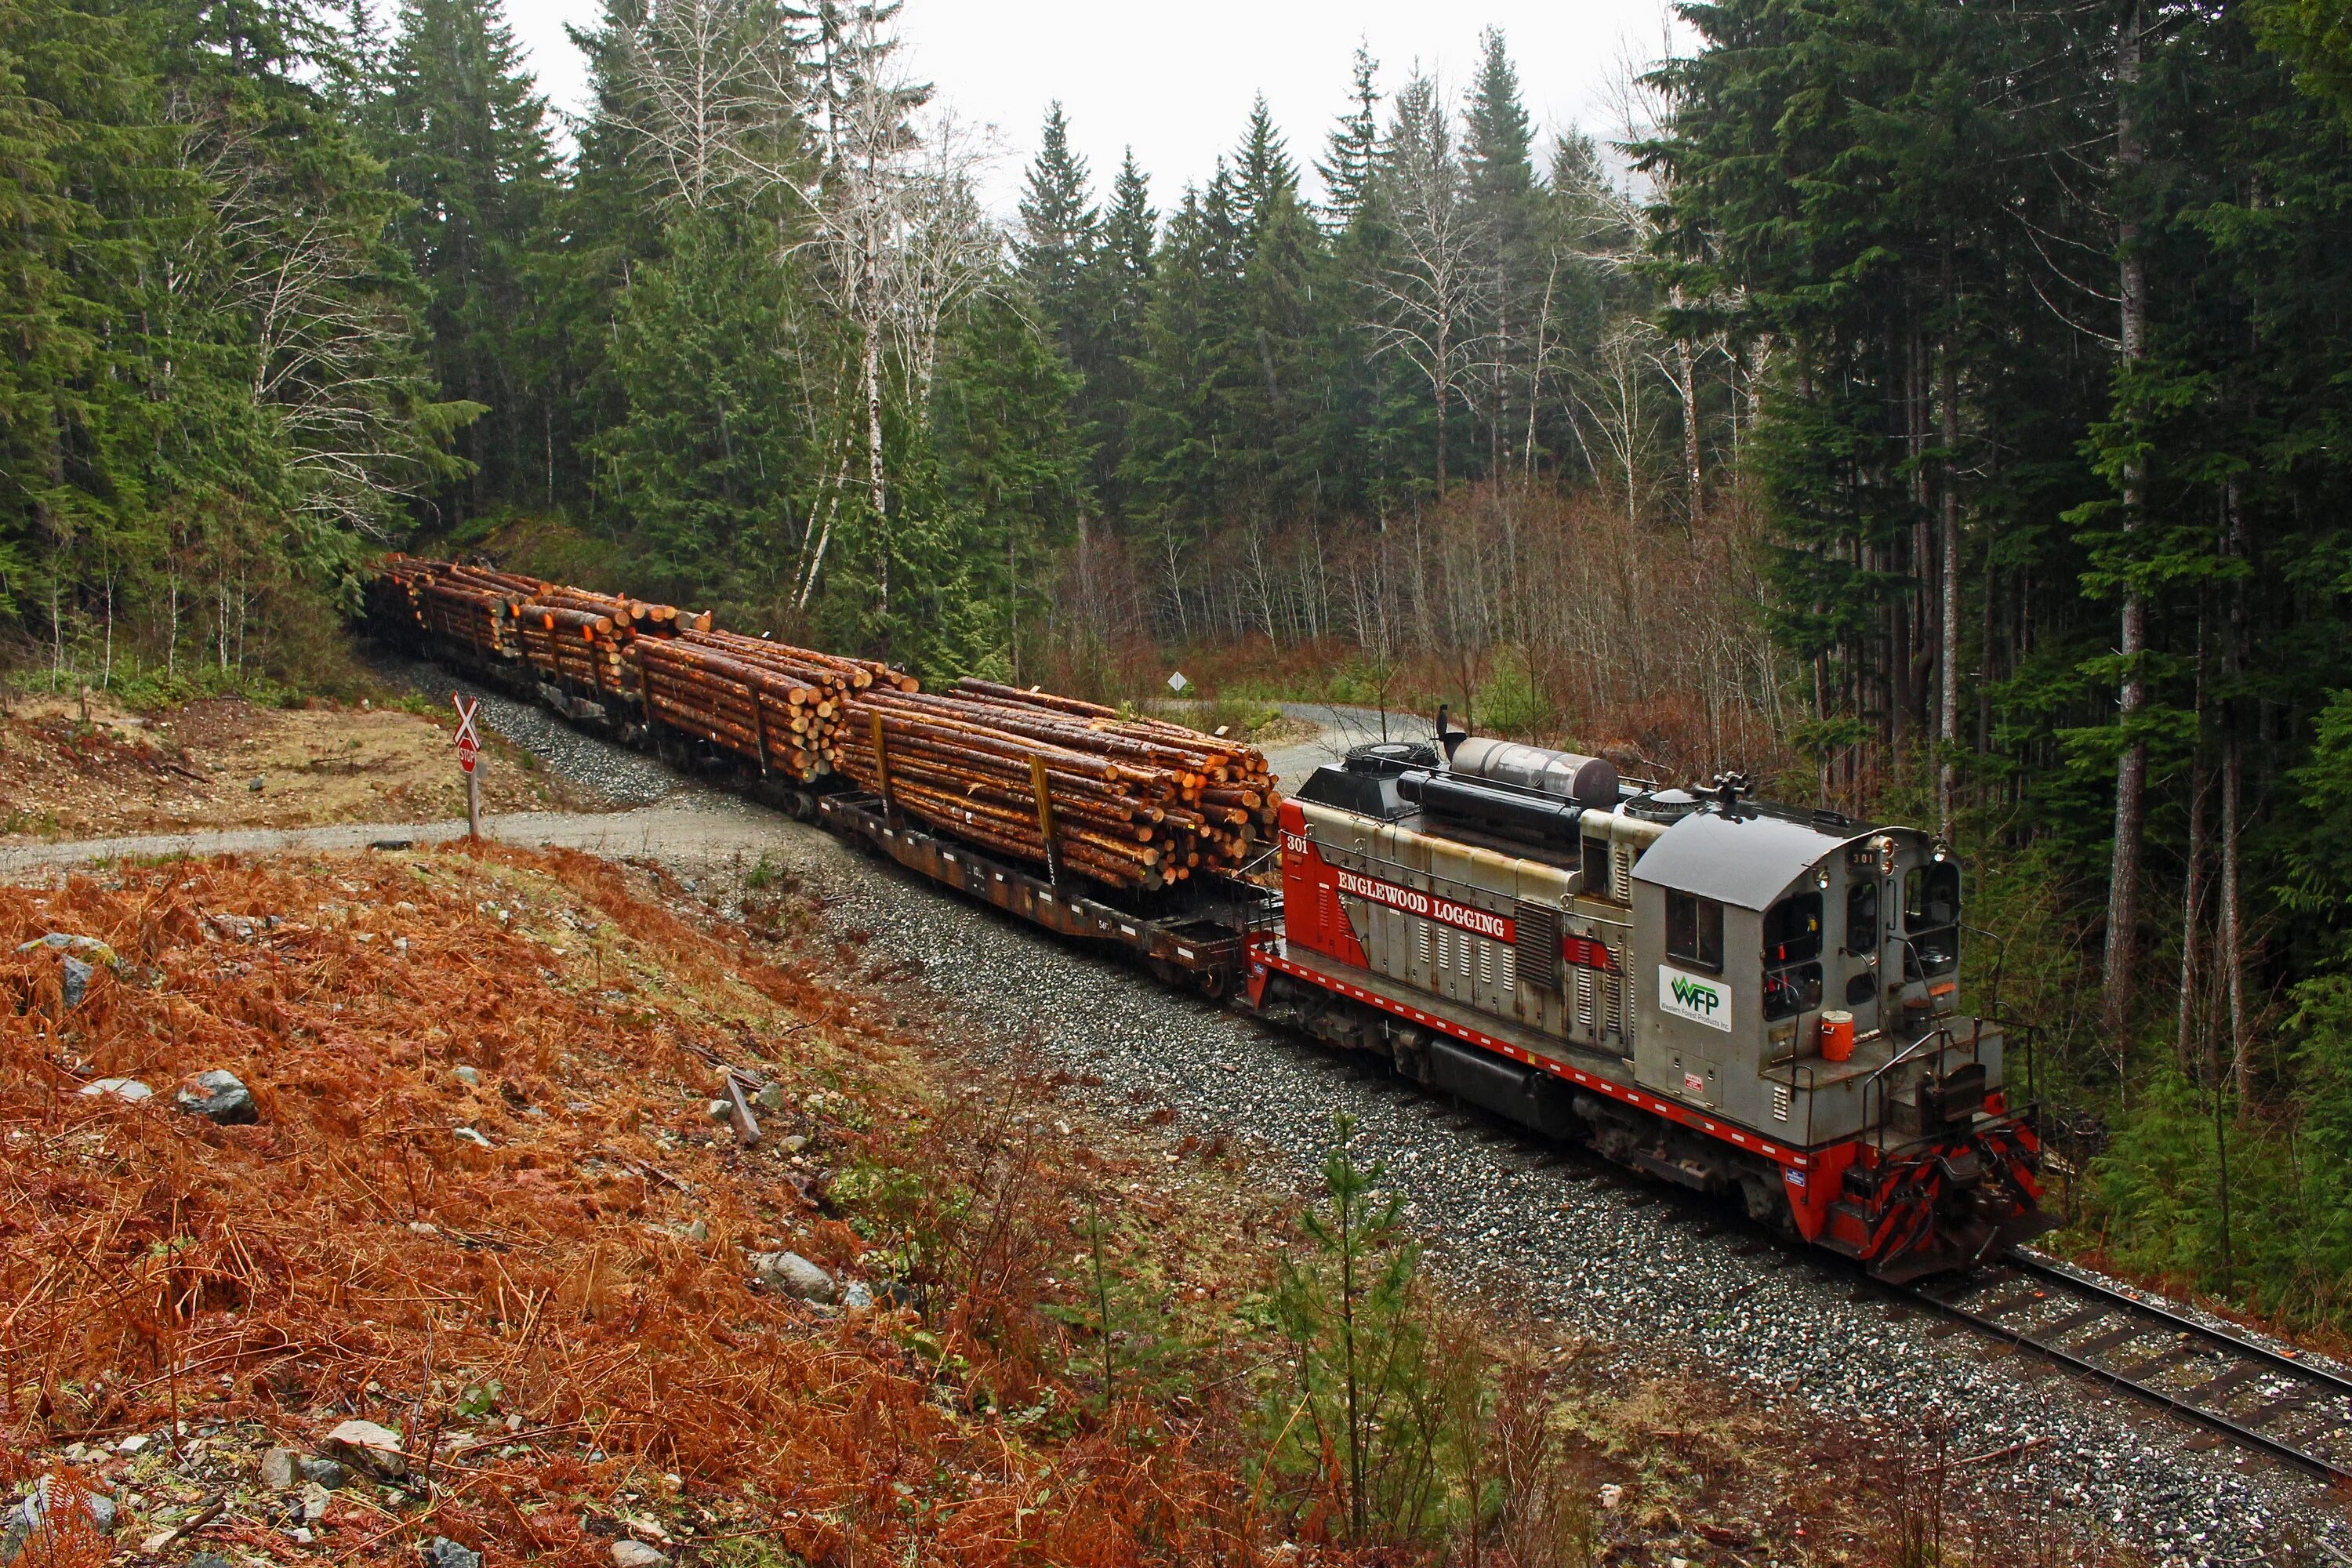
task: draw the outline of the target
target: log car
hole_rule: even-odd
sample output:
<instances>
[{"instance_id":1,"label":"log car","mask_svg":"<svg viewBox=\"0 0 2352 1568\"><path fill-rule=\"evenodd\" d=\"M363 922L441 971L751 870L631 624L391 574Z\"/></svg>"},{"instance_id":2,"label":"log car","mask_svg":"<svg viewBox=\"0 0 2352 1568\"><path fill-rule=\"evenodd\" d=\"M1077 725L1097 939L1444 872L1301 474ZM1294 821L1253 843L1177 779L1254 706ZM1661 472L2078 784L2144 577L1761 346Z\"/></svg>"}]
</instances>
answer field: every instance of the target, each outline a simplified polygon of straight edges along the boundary
<instances>
[{"instance_id":1,"label":"log car","mask_svg":"<svg viewBox=\"0 0 2352 1568\"><path fill-rule=\"evenodd\" d=\"M1376 746L1316 773L1281 811L1284 923L1253 941L1246 993L1262 1013L1341 1045L1389 1056L1403 1074L1658 1177L1706 1193L1740 1194L1749 1213L1900 1280L1989 1258L2040 1230L2037 1140L2011 1092L2008 1032L1958 1009L1960 868L1929 835L1741 799L1738 780L1706 796L1621 784L1606 762L1449 735L1451 761L1433 746Z\"/></svg>"}]
</instances>

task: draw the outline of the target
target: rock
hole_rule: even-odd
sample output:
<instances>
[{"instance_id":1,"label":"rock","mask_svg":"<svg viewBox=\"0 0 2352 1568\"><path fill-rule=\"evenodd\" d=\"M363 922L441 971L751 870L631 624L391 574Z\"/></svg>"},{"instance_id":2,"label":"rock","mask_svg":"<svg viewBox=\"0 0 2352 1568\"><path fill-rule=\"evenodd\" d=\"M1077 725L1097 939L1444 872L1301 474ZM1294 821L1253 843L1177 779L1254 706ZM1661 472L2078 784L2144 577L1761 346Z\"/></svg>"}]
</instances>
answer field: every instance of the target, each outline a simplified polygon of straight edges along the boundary
<instances>
[{"instance_id":1,"label":"rock","mask_svg":"<svg viewBox=\"0 0 2352 1568\"><path fill-rule=\"evenodd\" d=\"M730 1100L722 1099L713 1099L707 1102L706 1113L713 1122L725 1122L732 1118L732 1104Z\"/></svg>"},{"instance_id":2,"label":"rock","mask_svg":"<svg viewBox=\"0 0 2352 1568\"><path fill-rule=\"evenodd\" d=\"M862 1282L852 1281L844 1289L842 1295L842 1305L852 1310L870 1309L874 1303L874 1297L868 1287Z\"/></svg>"},{"instance_id":3,"label":"rock","mask_svg":"<svg viewBox=\"0 0 2352 1568\"><path fill-rule=\"evenodd\" d=\"M101 1536L112 1533L121 1513L115 1500L100 1492L84 1490L44 1475L32 1493L0 1516L0 1564L14 1563L28 1547L37 1543L50 1516L78 1510L87 1526ZM37 1551L36 1557L45 1559L53 1553Z\"/></svg>"},{"instance_id":4,"label":"rock","mask_svg":"<svg viewBox=\"0 0 2352 1568\"><path fill-rule=\"evenodd\" d=\"M1603 1510L1614 1510L1621 1505L1624 1489L1618 1483L1607 1483L1599 1489L1599 1502Z\"/></svg>"},{"instance_id":5,"label":"rock","mask_svg":"<svg viewBox=\"0 0 2352 1568\"><path fill-rule=\"evenodd\" d=\"M78 1093L85 1097L111 1097L128 1102L142 1101L152 1097L153 1091L147 1083L132 1079L107 1078L94 1080L82 1086Z\"/></svg>"},{"instance_id":6,"label":"rock","mask_svg":"<svg viewBox=\"0 0 2352 1568\"><path fill-rule=\"evenodd\" d=\"M421 1556L426 1568L482 1568L483 1555L445 1537L436 1537L421 1550Z\"/></svg>"},{"instance_id":7,"label":"rock","mask_svg":"<svg viewBox=\"0 0 2352 1568\"><path fill-rule=\"evenodd\" d=\"M349 1486L352 1478L350 1469L344 1465L332 1459L314 1458L304 1458L299 1460L299 1468L305 1480L327 1491L338 1490Z\"/></svg>"},{"instance_id":8,"label":"rock","mask_svg":"<svg viewBox=\"0 0 2352 1568\"><path fill-rule=\"evenodd\" d=\"M186 1568L236 1568L229 1561L216 1553L207 1552L198 1553L188 1560Z\"/></svg>"},{"instance_id":9,"label":"rock","mask_svg":"<svg viewBox=\"0 0 2352 1568\"><path fill-rule=\"evenodd\" d=\"M121 1439L116 1446L117 1452L121 1454L135 1455L146 1449L154 1440L152 1434L132 1434Z\"/></svg>"},{"instance_id":10,"label":"rock","mask_svg":"<svg viewBox=\"0 0 2352 1568\"><path fill-rule=\"evenodd\" d=\"M331 1489L315 1481L304 1480L299 1489L305 1522L315 1523L324 1517L331 1505Z\"/></svg>"},{"instance_id":11,"label":"rock","mask_svg":"<svg viewBox=\"0 0 2352 1568\"><path fill-rule=\"evenodd\" d=\"M762 1087L754 1097L755 1107L761 1111L777 1112L782 1110L785 1102L783 1090L779 1084L771 1083Z\"/></svg>"},{"instance_id":12,"label":"rock","mask_svg":"<svg viewBox=\"0 0 2352 1568\"><path fill-rule=\"evenodd\" d=\"M269 1490L280 1492L293 1489L301 1484L303 1478L299 1458L291 1448L273 1447L266 1451L258 1463L258 1483Z\"/></svg>"},{"instance_id":13,"label":"rock","mask_svg":"<svg viewBox=\"0 0 2352 1568\"><path fill-rule=\"evenodd\" d=\"M690 1242L700 1243L709 1241L709 1230L707 1221L698 1218L687 1228L686 1237Z\"/></svg>"},{"instance_id":14,"label":"rock","mask_svg":"<svg viewBox=\"0 0 2352 1568\"><path fill-rule=\"evenodd\" d=\"M830 1274L793 1251L754 1254L750 1259L761 1287L817 1303L830 1303L835 1299L835 1284Z\"/></svg>"},{"instance_id":15,"label":"rock","mask_svg":"<svg viewBox=\"0 0 2352 1568\"><path fill-rule=\"evenodd\" d=\"M478 1087L481 1081L481 1075L478 1069L470 1066L459 1066L455 1070L454 1075L460 1083L469 1088Z\"/></svg>"},{"instance_id":16,"label":"rock","mask_svg":"<svg viewBox=\"0 0 2352 1568\"><path fill-rule=\"evenodd\" d=\"M804 1135L795 1133L787 1136L780 1141L780 1147L788 1153L799 1153L808 1146L809 1141Z\"/></svg>"},{"instance_id":17,"label":"rock","mask_svg":"<svg viewBox=\"0 0 2352 1568\"><path fill-rule=\"evenodd\" d=\"M459 1141L466 1142L484 1149L488 1149L494 1146L487 1136L470 1126L460 1126L453 1130L453 1136Z\"/></svg>"},{"instance_id":18,"label":"rock","mask_svg":"<svg viewBox=\"0 0 2352 1568\"><path fill-rule=\"evenodd\" d=\"M85 935L59 932L50 932L19 944L16 950L21 953L42 948L75 953L93 963L102 963L112 968L119 965L119 958L110 945L98 939Z\"/></svg>"},{"instance_id":19,"label":"rock","mask_svg":"<svg viewBox=\"0 0 2352 1568\"><path fill-rule=\"evenodd\" d=\"M624 1539L614 1542L610 1549L610 1558L615 1568L668 1568L669 1559L656 1548L634 1540Z\"/></svg>"},{"instance_id":20,"label":"rock","mask_svg":"<svg viewBox=\"0 0 2352 1568\"><path fill-rule=\"evenodd\" d=\"M320 1444L326 1455L361 1470L387 1479L396 1479L405 1476L405 1458L399 1434L374 1423L352 1418L339 1424Z\"/></svg>"},{"instance_id":21,"label":"rock","mask_svg":"<svg viewBox=\"0 0 2352 1568\"><path fill-rule=\"evenodd\" d=\"M62 998L68 1010L78 1008L85 998L89 983L95 973L93 966L70 955L65 955L60 960L62 971Z\"/></svg>"},{"instance_id":22,"label":"rock","mask_svg":"<svg viewBox=\"0 0 2352 1568\"><path fill-rule=\"evenodd\" d=\"M265 786L265 775L255 775L249 782L247 787L250 792L258 794L262 792Z\"/></svg>"},{"instance_id":23,"label":"rock","mask_svg":"<svg viewBox=\"0 0 2352 1568\"><path fill-rule=\"evenodd\" d=\"M222 1069L212 1069L197 1075L175 1092L174 1101L181 1110L221 1124L244 1124L258 1121L258 1112L249 1090L236 1077Z\"/></svg>"}]
</instances>

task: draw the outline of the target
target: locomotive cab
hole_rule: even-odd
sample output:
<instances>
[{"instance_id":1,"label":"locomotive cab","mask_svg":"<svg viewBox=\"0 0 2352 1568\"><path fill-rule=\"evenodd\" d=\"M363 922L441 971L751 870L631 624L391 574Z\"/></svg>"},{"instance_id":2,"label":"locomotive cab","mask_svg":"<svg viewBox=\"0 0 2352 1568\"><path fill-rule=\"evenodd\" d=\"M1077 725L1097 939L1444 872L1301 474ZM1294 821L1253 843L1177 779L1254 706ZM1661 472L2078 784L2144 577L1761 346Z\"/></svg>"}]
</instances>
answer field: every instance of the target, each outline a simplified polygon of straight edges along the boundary
<instances>
[{"instance_id":1,"label":"locomotive cab","mask_svg":"<svg viewBox=\"0 0 2352 1568\"><path fill-rule=\"evenodd\" d=\"M1740 804L1693 813L1669 827L1639 858L1633 872L1634 945L1654 972L1636 978L1642 1010L1635 1053L1636 1079L1645 1088L1781 1134L1804 1146L1861 1135L1883 1121L1925 1133L1974 1115L2000 1080L2002 1041L1998 1030L1957 1014L1960 868L1933 839L1913 829L1864 827L1831 816Z\"/></svg>"}]
</instances>

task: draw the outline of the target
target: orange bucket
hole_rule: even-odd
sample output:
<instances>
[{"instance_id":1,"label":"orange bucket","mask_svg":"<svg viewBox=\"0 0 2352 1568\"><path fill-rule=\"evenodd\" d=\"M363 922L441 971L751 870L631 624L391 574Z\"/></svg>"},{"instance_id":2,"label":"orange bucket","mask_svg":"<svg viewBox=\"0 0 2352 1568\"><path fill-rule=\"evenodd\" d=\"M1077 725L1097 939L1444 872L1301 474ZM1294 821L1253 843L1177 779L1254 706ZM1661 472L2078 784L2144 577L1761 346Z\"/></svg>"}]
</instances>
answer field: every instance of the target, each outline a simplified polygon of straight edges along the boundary
<instances>
[{"instance_id":1,"label":"orange bucket","mask_svg":"<svg viewBox=\"0 0 2352 1568\"><path fill-rule=\"evenodd\" d=\"M1843 1062L1851 1058L1855 1044L1854 1016L1850 1011L1830 1010L1821 1014L1821 1053L1825 1061Z\"/></svg>"}]
</instances>

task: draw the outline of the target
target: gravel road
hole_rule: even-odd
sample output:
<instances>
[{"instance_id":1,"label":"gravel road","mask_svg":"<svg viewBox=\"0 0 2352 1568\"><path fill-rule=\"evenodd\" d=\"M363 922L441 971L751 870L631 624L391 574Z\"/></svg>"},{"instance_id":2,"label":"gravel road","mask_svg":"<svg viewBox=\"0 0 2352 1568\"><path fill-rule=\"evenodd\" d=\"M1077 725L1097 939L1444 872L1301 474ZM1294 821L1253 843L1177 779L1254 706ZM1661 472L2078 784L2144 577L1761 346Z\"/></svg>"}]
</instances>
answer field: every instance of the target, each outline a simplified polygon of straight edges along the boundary
<instances>
[{"instance_id":1,"label":"gravel road","mask_svg":"<svg viewBox=\"0 0 2352 1568\"><path fill-rule=\"evenodd\" d=\"M2007 1510L2105 1531L2166 1564L2352 1562L2352 1531L2323 1487L2302 1473L2231 1445L2192 1449L2198 1430L1916 1312L1842 1264L1772 1245L1727 1211L1632 1180L1402 1086L1381 1071L1155 985L1126 966L1069 949L776 815L667 775L659 804L603 816L538 814L494 819L499 838L661 858L689 876L721 878L766 854L823 900L829 927L866 931L873 954L908 962L948 1006L990 1037L1033 1037L1115 1116L1149 1100L1178 1112L1171 1133L1223 1134L1258 1149L1273 1179L1311 1183L1339 1112L1356 1118L1360 1152L1384 1162L1444 1279L1520 1305L1538 1320L1605 1344L1621 1370L1696 1373L1842 1420L1863 1416L1888 1430L1912 1427L1931 1405L1956 1420L1952 1452L1978 1454L2037 1437L2049 1444L2016 1460L1971 1472L1979 1486L2012 1494ZM598 788L653 790L644 760L570 731L516 704L513 715L485 707L510 739L534 747L545 724L549 764ZM232 837L311 846L448 836L461 825L276 835L181 836L173 844ZM80 846L46 846L0 854L0 874L70 862Z\"/></svg>"}]
</instances>

